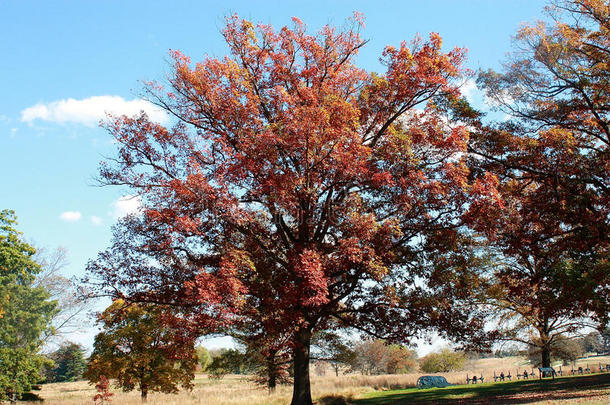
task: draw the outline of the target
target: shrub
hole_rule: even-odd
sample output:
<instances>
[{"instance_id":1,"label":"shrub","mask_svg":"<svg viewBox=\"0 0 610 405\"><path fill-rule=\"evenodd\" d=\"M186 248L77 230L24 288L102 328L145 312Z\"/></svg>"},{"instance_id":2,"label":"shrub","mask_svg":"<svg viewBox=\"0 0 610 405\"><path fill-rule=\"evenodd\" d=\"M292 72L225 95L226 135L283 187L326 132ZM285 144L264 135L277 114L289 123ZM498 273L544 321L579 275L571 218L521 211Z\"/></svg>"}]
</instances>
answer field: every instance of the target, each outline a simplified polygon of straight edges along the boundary
<instances>
[{"instance_id":1,"label":"shrub","mask_svg":"<svg viewBox=\"0 0 610 405\"><path fill-rule=\"evenodd\" d=\"M434 373L456 371L462 370L465 362L465 355L459 352L455 352L447 348L446 348L437 353L432 353L424 357L420 361L420 369L425 372Z\"/></svg>"}]
</instances>

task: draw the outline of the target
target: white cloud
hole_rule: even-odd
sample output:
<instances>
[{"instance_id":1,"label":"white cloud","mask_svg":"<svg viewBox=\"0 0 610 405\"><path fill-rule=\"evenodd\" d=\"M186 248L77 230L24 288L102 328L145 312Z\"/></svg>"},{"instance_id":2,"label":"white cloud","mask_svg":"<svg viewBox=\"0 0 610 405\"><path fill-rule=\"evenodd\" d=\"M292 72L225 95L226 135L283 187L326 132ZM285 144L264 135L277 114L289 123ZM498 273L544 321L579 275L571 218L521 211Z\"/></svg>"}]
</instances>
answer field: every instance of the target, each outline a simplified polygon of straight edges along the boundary
<instances>
[{"instance_id":1,"label":"white cloud","mask_svg":"<svg viewBox=\"0 0 610 405\"><path fill-rule=\"evenodd\" d=\"M31 123L36 120L40 120L58 123L76 123L91 126L97 125L99 121L105 119L107 113L115 115L124 115L133 116L138 114L142 111L146 112L151 120L162 123L168 121L168 116L163 110L149 102L141 99L126 100L119 96L96 96L78 100L72 98L51 102L46 104L40 103L25 109L21 112L21 121Z\"/></svg>"},{"instance_id":2,"label":"white cloud","mask_svg":"<svg viewBox=\"0 0 610 405\"><path fill-rule=\"evenodd\" d=\"M472 103L474 101L475 93L480 93L480 91L475 81L471 79L467 79L460 87L460 90L465 98Z\"/></svg>"},{"instance_id":3,"label":"white cloud","mask_svg":"<svg viewBox=\"0 0 610 405\"><path fill-rule=\"evenodd\" d=\"M60 218L60 219L67 222L75 222L80 220L82 216L81 212L75 211L68 211L61 213Z\"/></svg>"},{"instance_id":4,"label":"white cloud","mask_svg":"<svg viewBox=\"0 0 610 405\"><path fill-rule=\"evenodd\" d=\"M127 195L121 197L112 204L113 208L111 215L116 219L123 217L130 214L135 214L139 212L142 206L142 202L140 196Z\"/></svg>"},{"instance_id":5,"label":"white cloud","mask_svg":"<svg viewBox=\"0 0 610 405\"><path fill-rule=\"evenodd\" d=\"M90 219L93 224L97 226L97 225L101 225L103 223L103 219L99 217L95 216L91 216Z\"/></svg>"}]
</instances>

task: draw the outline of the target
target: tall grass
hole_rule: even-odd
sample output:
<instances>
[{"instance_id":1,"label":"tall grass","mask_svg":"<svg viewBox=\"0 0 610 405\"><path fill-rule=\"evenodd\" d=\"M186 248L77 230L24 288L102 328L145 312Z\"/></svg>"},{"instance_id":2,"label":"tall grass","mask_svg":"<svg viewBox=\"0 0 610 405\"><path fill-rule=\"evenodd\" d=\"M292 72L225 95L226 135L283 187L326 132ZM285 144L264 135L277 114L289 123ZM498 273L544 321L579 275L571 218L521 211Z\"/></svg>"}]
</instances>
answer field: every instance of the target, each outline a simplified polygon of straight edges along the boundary
<instances>
[{"instance_id":1,"label":"tall grass","mask_svg":"<svg viewBox=\"0 0 610 405\"><path fill-rule=\"evenodd\" d=\"M256 385L246 376L230 375L221 380L213 380L200 373L194 381L195 388L190 392L182 391L175 395L169 394L149 393L148 405L283 405L291 402L292 386L279 386L274 394L269 394L266 389ZM415 386L418 378L425 373L417 373L393 375L368 376L357 374L336 376L332 375L312 376L312 394L314 398L329 396L339 396L347 398L354 398L368 391L398 389ZM468 361L463 371L437 374L446 377L451 384L466 384L466 376L484 375L486 382L493 381L493 372L499 375L503 371L506 375L510 371L515 380L518 369L521 373L525 368L529 372L531 368L523 358L511 357L500 359L484 359ZM96 392L94 387L84 382L75 382L71 383L58 383L44 385L39 395L45 399L44 405L69 405L92 404L92 399ZM132 405L141 404L138 391L126 393L113 389L112 403L118 405ZM576 365L585 368L587 363L592 371L597 371L600 364L610 364L610 356L580 360ZM564 372L569 371L571 366L563 367Z\"/></svg>"},{"instance_id":2,"label":"tall grass","mask_svg":"<svg viewBox=\"0 0 610 405\"><path fill-rule=\"evenodd\" d=\"M221 380L212 380L203 375L198 375L195 380L194 388L191 392L183 391L177 394L149 393L147 404L152 405L217 405L221 404L232 405L281 405L289 403L292 395L292 386L279 386L273 394L269 394L267 390L256 385L246 376L230 375ZM45 399L44 405L64 405L93 404L92 399L96 392L94 388L85 382L75 382L71 383L58 383L44 385L39 395ZM373 389L365 385L367 380L357 376L346 376L344 377L312 377L312 393L314 397L319 397L334 394L349 398ZM115 389L112 404L129 405L141 404L140 397L137 391L125 393ZM385 382L383 376L369 378L378 380L377 385L381 387Z\"/></svg>"}]
</instances>

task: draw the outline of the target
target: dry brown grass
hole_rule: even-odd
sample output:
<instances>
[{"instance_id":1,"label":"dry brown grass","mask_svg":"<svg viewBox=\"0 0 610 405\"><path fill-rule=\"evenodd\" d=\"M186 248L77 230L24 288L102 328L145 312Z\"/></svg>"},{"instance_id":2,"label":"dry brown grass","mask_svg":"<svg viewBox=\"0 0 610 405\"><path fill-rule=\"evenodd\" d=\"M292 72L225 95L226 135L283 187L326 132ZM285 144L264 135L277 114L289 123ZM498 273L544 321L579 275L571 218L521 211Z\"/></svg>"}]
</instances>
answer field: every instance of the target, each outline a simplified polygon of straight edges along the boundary
<instances>
[{"instance_id":1,"label":"dry brown grass","mask_svg":"<svg viewBox=\"0 0 610 405\"><path fill-rule=\"evenodd\" d=\"M281 405L290 403L292 391L291 386L281 386L271 395L264 389L251 382L248 377L232 375L226 377L222 380L212 380L203 375L197 375L193 392L182 391L175 395L169 394L149 393L148 405ZM333 395L348 398L354 398L367 391L397 389L415 386L417 379L423 372L409 374L395 375L365 376L357 374L336 377L332 375L320 376L312 376L312 395L316 398ZM499 359L484 359L469 361L464 371L441 374L451 383L464 384L467 376L484 374L486 381L491 381L494 369L498 375L502 370L507 374L509 370L516 377L517 368L523 372L525 363L524 359L516 357ZM94 387L84 382L45 384L39 395L45 399L45 405L69 405L92 404L92 399L96 392ZM127 393L114 389L113 404L130 405L141 404L138 391ZM610 357L602 357L580 361L577 365L585 367L587 363L592 370L596 370L599 362L603 365L610 364ZM570 365L563 370L570 370Z\"/></svg>"},{"instance_id":2,"label":"dry brown grass","mask_svg":"<svg viewBox=\"0 0 610 405\"><path fill-rule=\"evenodd\" d=\"M197 375L194 389L190 392L182 391L177 394L150 393L148 401L149 405L215 405L219 404L234 405L279 405L289 403L293 389L289 386L281 386L271 395L263 388L252 383L247 376L228 375L222 380L212 380L203 375ZM92 399L96 392L94 388L85 382L75 382L71 383L58 383L44 385L39 395L45 399L45 405L64 405L93 404ZM348 398L352 398L372 388L364 386L366 379L361 376L347 376L343 377L312 377L312 394L316 397L335 394ZM140 404L139 392L126 393L113 389L112 403L130 405ZM390 380L392 376L377 376L372 378L380 381L375 385L380 386Z\"/></svg>"}]
</instances>

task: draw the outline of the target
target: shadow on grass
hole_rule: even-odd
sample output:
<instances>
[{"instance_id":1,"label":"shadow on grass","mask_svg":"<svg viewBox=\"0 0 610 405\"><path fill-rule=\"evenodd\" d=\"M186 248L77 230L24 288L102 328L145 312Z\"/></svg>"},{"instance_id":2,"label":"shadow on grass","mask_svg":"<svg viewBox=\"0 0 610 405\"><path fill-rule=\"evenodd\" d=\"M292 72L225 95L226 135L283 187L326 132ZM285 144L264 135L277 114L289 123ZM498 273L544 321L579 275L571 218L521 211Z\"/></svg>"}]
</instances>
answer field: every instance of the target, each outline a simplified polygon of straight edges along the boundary
<instances>
[{"instance_id":1,"label":"shadow on grass","mask_svg":"<svg viewBox=\"0 0 610 405\"><path fill-rule=\"evenodd\" d=\"M21 398L20 401L24 402L28 402L43 403L43 398L42 398L36 394L31 392L27 392L29 393L24 393Z\"/></svg>"},{"instance_id":2,"label":"shadow on grass","mask_svg":"<svg viewBox=\"0 0 610 405\"><path fill-rule=\"evenodd\" d=\"M344 397L340 395L329 395L320 398L314 403L317 405L350 405L352 402L352 400L349 400Z\"/></svg>"},{"instance_id":3,"label":"shadow on grass","mask_svg":"<svg viewBox=\"0 0 610 405\"><path fill-rule=\"evenodd\" d=\"M546 379L541 381L537 380L526 380L493 384L465 385L443 388L437 388L420 390L414 389L368 393L364 398L348 402L355 405L440 404L486 404L490 403L505 404L523 404L535 402L562 399L586 398L600 395L599 390L610 389L610 374L596 374L583 376L558 378L554 380ZM584 392L587 390L593 390L598 392Z\"/></svg>"}]
</instances>

